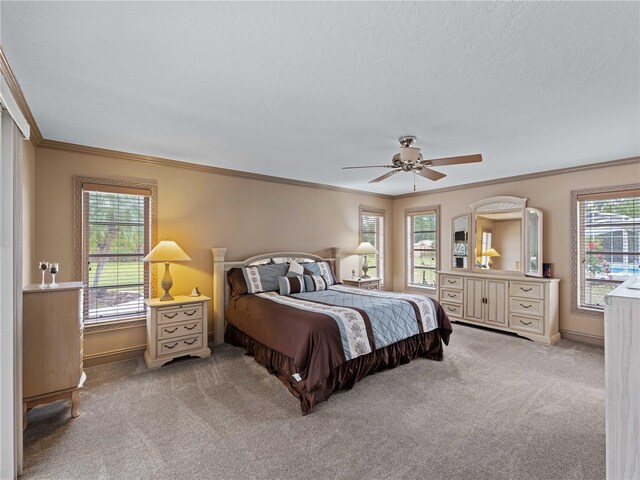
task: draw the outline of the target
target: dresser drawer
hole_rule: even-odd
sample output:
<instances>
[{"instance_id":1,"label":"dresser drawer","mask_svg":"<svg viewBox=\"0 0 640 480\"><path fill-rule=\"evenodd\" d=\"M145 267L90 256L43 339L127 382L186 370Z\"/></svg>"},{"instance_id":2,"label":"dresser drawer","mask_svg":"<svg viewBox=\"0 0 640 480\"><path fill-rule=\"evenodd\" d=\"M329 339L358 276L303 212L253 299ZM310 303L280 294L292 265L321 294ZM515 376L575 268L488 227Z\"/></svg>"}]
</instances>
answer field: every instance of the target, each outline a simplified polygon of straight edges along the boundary
<instances>
[{"instance_id":1,"label":"dresser drawer","mask_svg":"<svg viewBox=\"0 0 640 480\"><path fill-rule=\"evenodd\" d=\"M442 288L440 292L440 301L442 302L462 304L463 302L463 292L460 290L453 290Z\"/></svg>"},{"instance_id":2,"label":"dresser drawer","mask_svg":"<svg viewBox=\"0 0 640 480\"><path fill-rule=\"evenodd\" d=\"M441 303L442 306L446 314L452 316L458 317L462 317L463 315L463 306L459 304L455 304Z\"/></svg>"},{"instance_id":3,"label":"dresser drawer","mask_svg":"<svg viewBox=\"0 0 640 480\"><path fill-rule=\"evenodd\" d=\"M201 318L191 321L187 321L176 324L164 324L158 326L157 338L160 340L181 337L198 333L202 333L203 319Z\"/></svg>"},{"instance_id":4,"label":"dresser drawer","mask_svg":"<svg viewBox=\"0 0 640 480\"><path fill-rule=\"evenodd\" d=\"M462 290L463 286L463 278L459 276L447 275L441 275L441 288L457 289Z\"/></svg>"},{"instance_id":5,"label":"dresser drawer","mask_svg":"<svg viewBox=\"0 0 640 480\"><path fill-rule=\"evenodd\" d=\"M193 350L201 348L203 343L203 336L201 334L176 340L166 340L158 342L157 349L159 355L174 355L178 352Z\"/></svg>"},{"instance_id":6,"label":"dresser drawer","mask_svg":"<svg viewBox=\"0 0 640 480\"><path fill-rule=\"evenodd\" d=\"M522 315L512 314L510 317L510 327L514 329L536 332L541 334L544 333L543 330L544 323L542 317L531 317Z\"/></svg>"},{"instance_id":7,"label":"dresser drawer","mask_svg":"<svg viewBox=\"0 0 640 480\"><path fill-rule=\"evenodd\" d=\"M510 295L514 297L527 298L543 299L544 289L544 285L540 284L529 283L521 282L510 282Z\"/></svg>"},{"instance_id":8,"label":"dresser drawer","mask_svg":"<svg viewBox=\"0 0 640 480\"><path fill-rule=\"evenodd\" d=\"M523 314L527 315L540 316L544 315L544 303L542 300L517 298L511 297L510 300L510 312L516 314Z\"/></svg>"},{"instance_id":9,"label":"dresser drawer","mask_svg":"<svg viewBox=\"0 0 640 480\"><path fill-rule=\"evenodd\" d=\"M173 307L158 308L158 315L157 324L162 324L175 323L183 321L201 319L203 314L202 309L202 304L197 304L192 306L188 305Z\"/></svg>"}]
</instances>

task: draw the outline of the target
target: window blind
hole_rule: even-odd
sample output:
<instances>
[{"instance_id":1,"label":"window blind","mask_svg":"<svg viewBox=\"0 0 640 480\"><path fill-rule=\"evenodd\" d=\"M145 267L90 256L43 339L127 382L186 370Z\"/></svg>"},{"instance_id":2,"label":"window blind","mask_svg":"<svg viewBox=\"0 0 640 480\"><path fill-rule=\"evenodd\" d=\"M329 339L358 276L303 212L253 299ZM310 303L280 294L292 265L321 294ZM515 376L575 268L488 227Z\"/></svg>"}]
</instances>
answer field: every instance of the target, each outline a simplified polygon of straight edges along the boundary
<instances>
[{"instance_id":1,"label":"window blind","mask_svg":"<svg viewBox=\"0 0 640 480\"><path fill-rule=\"evenodd\" d=\"M406 237L407 241L406 252L406 280L407 286L435 288L436 284L436 271L438 267L438 211L430 209L409 212L406 216Z\"/></svg>"},{"instance_id":2,"label":"window blind","mask_svg":"<svg viewBox=\"0 0 640 480\"><path fill-rule=\"evenodd\" d=\"M630 189L616 192L583 194L577 196L579 283L578 306L593 309L604 309L604 296L631 276L640 274L640 189Z\"/></svg>"},{"instance_id":3,"label":"window blind","mask_svg":"<svg viewBox=\"0 0 640 480\"><path fill-rule=\"evenodd\" d=\"M149 297L150 275L149 265L141 261L151 246L151 190L132 188L122 186L84 183L82 194L83 207L82 214L84 306L83 318L85 323L107 321L144 315L145 311L144 299Z\"/></svg>"},{"instance_id":4,"label":"window blind","mask_svg":"<svg viewBox=\"0 0 640 480\"><path fill-rule=\"evenodd\" d=\"M381 280L381 285L384 284L384 260L385 256L384 235L384 211L364 208L360 209L360 242L369 242L378 250L379 254L368 256L369 268L369 275L373 277L379 277Z\"/></svg>"}]
</instances>

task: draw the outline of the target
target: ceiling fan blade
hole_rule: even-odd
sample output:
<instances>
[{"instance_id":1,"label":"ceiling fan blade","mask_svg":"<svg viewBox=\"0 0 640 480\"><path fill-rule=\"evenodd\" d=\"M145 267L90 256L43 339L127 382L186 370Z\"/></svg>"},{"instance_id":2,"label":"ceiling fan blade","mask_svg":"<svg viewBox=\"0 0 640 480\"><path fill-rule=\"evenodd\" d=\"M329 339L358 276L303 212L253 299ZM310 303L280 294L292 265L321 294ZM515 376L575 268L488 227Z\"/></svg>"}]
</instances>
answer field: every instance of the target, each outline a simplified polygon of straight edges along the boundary
<instances>
[{"instance_id":1,"label":"ceiling fan blade","mask_svg":"<svg viewBox=\"0 0 640 480\"><path fill-rule=\"evenodd\" d=\"M421 169L416 171L417 174L434 181L444 178L447 175L425 167Z\"/></svg>"},{"instance_id":2,"label":"ceiling fan blade","mask_svg":"<svg viewBox=\"0 0 640 480\"><path fill-rule=\"evenodd\" d=\"M482 154L475 154L471 155L452 157L442 158L427 160L423 160L421 163L432 166L441 166L472 163L482 162Z\"/></svg>"},{"instance_id":3,"label":"ceiling fan blade","mask_svg":"<svg viewBox=\"0 0 640 480\"><path fill-rule=\"evenodd\" d=\"M351 169L370 168L396 168L392 165L378 165L374 166L356 166L342 167L342 169Z\"/></svg>"},{"instance_id":4,"label":"ceiling fan blade","mask_svg":"<svg viewBox=\"0 0 640 480\"><path fill-rule=\"evenodd\" d=\"M374 179L367 183L376 183L381 181L401 171L402 170L398 169L389 172L381 176Z\"/></svg>"}]
</instances>

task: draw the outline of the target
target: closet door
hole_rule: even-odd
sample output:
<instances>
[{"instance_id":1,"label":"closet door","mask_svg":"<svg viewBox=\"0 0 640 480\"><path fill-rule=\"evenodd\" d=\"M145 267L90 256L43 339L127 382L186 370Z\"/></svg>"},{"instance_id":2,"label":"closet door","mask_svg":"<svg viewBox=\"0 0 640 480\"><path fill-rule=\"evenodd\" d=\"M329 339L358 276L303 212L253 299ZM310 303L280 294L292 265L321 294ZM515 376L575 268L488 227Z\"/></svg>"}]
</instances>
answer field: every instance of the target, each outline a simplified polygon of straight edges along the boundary
<instances>
[{"instance_id":1,"label":"closet door","mask_svg":"<svg viewBox=\"0 0 640 480\"><path fill-rule=\"evenodd\" d=\"M486 279L486 322L496 324L503 326L507 326L508 293L508 282L502 280Z\"/></svg>"},{"instance_id":2,"label":"closet door","mask_svg":"<svg viewBox=\"0 0 640 480\"><path fill-rule=\"evenodd\" d=\"M484 279L468 278L464 278L464 293L465 303L464 316L466 319L478 322L484 322Z\"/></svg>"}]
</instances>

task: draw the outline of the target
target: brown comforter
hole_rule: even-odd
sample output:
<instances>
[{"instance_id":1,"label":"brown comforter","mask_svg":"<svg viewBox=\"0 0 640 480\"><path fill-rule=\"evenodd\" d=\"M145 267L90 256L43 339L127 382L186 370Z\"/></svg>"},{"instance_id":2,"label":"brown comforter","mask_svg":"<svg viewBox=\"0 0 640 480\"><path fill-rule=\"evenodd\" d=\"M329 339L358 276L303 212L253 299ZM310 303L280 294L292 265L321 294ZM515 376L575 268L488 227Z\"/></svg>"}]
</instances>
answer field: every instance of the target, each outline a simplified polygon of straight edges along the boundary
<instances>
[{"instance_id":1,"label":"brown comforter","mask_svg":"<svg viewBox=\"0 0 640 480\"><path fill-rule=\"evenodd\" d=\"M418 356L436 360L443 360L443 342L447 345L452 331L450 322L439 304L435 301L439 328L418 334L350 360L346 361L339 329L335 321L326 314L306 311L276 303L256 295L242 295L230 299L227 311L228 325L225 336L225 342L244 347L256 360L279 378L300 401L303 414L309 413L317 403L328 398L333 391L344 388L350 389L355 383L369 374L406 363ZM371 341L371 331L367 326L367 335Z\"/></svg>"}]
</instances>

